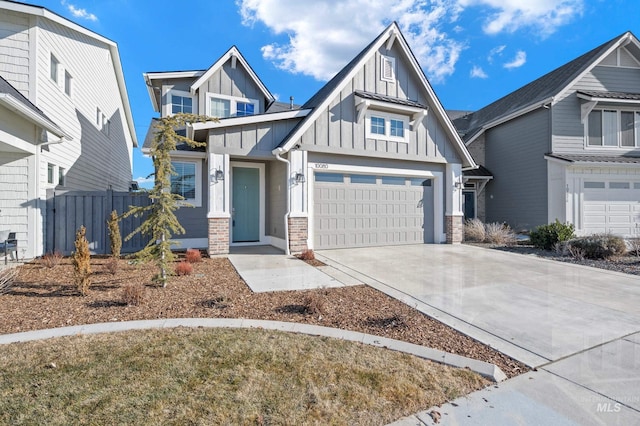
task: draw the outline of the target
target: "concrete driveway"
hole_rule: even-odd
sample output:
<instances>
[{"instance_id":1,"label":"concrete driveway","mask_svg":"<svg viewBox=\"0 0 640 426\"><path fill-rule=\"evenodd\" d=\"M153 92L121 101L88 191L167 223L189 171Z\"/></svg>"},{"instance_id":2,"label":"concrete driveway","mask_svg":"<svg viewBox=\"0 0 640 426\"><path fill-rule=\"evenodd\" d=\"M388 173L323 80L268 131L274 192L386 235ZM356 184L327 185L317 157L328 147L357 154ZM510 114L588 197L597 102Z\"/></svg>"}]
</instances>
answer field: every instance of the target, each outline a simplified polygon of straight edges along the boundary
<instances>
[{"instance_id":1,"label":"concrete driveway","mask_svg":"<svg viewBox=\"0 0 640 426\"><path fill-rule=\"evenodd\" d=\"M582 424L585 418L593 418L593 424L612 424L611 419L635 420L633 424L640 424L640 277L465 245L413 245L401 246L318 251L316 257L356 278L529 365L541 369L532 375L548 387L547 400L537 392L534 399L529 399L523 391L523 380L505 382L501 388L513 386L523 407L538 406L553 414L548 420L573 419ZM567 407L581 406L583 410L580 417L558 409L564 402L557 394L564 396ZM460 424L469 424L466 411L463 416L446 416ZM511 401L503 405L517 414L519 408ZM486 401L486 396L480 396L476 409Z\"/></svg>"}]
</instances>

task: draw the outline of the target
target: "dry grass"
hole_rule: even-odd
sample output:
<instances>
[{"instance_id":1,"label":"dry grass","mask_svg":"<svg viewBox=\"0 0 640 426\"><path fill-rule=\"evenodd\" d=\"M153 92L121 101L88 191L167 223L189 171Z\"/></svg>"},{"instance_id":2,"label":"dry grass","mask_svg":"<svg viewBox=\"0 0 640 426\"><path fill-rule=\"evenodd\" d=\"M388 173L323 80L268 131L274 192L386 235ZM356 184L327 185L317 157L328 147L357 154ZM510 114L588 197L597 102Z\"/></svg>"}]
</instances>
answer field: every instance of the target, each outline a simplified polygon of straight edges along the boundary
<instances>
[{"instance_id":1,"label":"dry grass","mask_svg":"<svg viewBox=\"0 0 640 426\"><path fill-rule=\"evenodd\" d=\"M493 244L506 245L510 245L515 243L516 239L514 234L510 227L499 223L489 223L485 225L485 229L486 233L485 242Z\"/></svg>"},{"instance_id":2,"label":"dry grass","mask_svg":"<svg viewBox=\"0 0 640 426\"><path fill-rule=\"evenodd\" d=\"M60 252L56 250L57 251L47 253L41 258L41 262L45 267L50 269L54 268L60 264L63 259L63 255Z\"/></svg>"},{"instance_id":3,"label":"dry grass","mask_svg":"<svg viewBox=\"0 0 640 426\"><path fill-rule=\"evenodd\" d=\"M182 261L178 263L177 263L175 267L175 274L179 276L191 275L192 271L193 273L193 268L192 264L187 261Z\"/></svg>"},{"instance_id":4,"label":"dry grass","mask_svg":"<svg viewBox=\"0 0 640 426\"><path fill-rule=\"evenodd\" d=\"M465 241L480 242L484 242L486 237L486 232L484 223L478 219L471 219L464 222L464 237Z\"/></svg>"},{"instance_id":5,"label":"dry grass","mask_svg":"<svg viewBox=\"0 0 640 426\"><path fill-rule=\"evenodd\" d=\"M13 285L14 281L18 274L18 268L6 268L1 270L0 271L0 295L1 295L10 291Z\"/></svg>"},{"instance_id":6,"label":"dry grass","mask_svg":"<svg viewBox=\"0 0 640 426\"><path fill-rule=\"evenodd\" d=\"M202 262L202 256L200 250L194 249L187 249L185 253L185 260L190 263L195 263Z\"/></svg>"},{"instance_id":7,"label":"dry grass","mask_svg":"<svg viewBox=\"0 0 640 426\"><path fill-rule=\"evenodd\" d=\"M48 424L383 424L409 414L452 399L489 384L486 380L467 370L449 368L400 353L339 340L258 330L208 330L174 329L73 337L10 345L0 348L0 395L0 424L37 424L46 418Z\"/></svg>"},{"instance_id":8,"label":"dry grass","mask_svg":"<svg viewBox=\"0 0 640 426\"><path fill-rule=\"evenodd\" d=\"M138 283L126 283L122 288L122 303L128 306L137 306L141 305L144 300L146 289L144 286Z\"/></svg>"}]
</instances>

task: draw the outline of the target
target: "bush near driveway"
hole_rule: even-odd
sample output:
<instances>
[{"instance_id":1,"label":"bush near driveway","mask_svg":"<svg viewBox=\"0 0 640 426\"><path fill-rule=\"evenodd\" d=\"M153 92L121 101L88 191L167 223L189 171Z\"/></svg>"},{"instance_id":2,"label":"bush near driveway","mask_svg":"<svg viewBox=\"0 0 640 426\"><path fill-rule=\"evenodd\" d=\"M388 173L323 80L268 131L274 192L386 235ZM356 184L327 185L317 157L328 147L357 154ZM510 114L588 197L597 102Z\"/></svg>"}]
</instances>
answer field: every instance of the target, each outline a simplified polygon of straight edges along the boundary
<instances>
[{"instance_id":1,"label":"bush near driveway","mask_svg":"<svg viewBox=\"0 0 640 426\"><path fill-rule=\"evenodd\" d=\"M589 236L569 240L567 244L570 253L579 253L580 256L590 259L608 259L615 256L620 256L625 254L627 250L624 240L620 237L608 234L597 234Z\"/></svg>"},{"instance_id":2,"label":"bush near driveway","mask_svg":"<svg viewBox=\"0 0 640 426\"><path fill-rule=\"evenodd\" d=\"M570 240L575 237L574 231L575 229L574 225L569 223L560 223L556 218L556 222L546 225L542 225L530 232L530 241L535 247L547 250L551 250L559 243Z\"/></svg>"}]
</instances>

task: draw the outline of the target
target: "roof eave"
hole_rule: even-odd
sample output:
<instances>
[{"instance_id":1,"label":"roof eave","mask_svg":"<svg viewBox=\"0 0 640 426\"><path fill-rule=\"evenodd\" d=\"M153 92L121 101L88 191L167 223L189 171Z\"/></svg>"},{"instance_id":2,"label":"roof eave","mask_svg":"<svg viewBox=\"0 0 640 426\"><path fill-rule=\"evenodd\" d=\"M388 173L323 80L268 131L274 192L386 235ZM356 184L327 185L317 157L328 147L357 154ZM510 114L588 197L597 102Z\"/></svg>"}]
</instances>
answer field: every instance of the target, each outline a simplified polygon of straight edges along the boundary
<instances>
[{"instance_id":1,"label":"roof eave","mask_svg":"<svg viewBox=\"0 0 640 426\"><path fill-rule=\"evenodd\" d=\"M36 125L46 130L59 138L64 138L68 140L72 140L72 137L55 124L38 115L37 113L27 107L16 98L6 93L0 93L0 103L4 104L5 106L19 114Z\"/></svg>"}]
</instances>

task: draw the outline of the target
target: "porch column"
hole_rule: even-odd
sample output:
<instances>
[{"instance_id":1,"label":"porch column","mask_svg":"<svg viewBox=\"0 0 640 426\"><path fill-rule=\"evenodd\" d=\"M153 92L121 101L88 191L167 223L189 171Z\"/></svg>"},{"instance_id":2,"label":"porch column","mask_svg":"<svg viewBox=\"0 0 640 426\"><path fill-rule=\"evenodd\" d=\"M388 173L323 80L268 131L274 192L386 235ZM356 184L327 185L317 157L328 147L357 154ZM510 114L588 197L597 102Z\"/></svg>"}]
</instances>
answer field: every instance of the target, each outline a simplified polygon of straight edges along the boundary
<instances>
[{"instance_id":1,"label":"porch column","mask_svg":"<svg viewBox=\"0 0 640 426\"><path fill-rule=\"evenodd\" d=\"M209 152L208 157L208 199L209 203L208 208L208 252L210 256L229 253L230 227L230 201L229 197L230 191L230 177L229 154L217 154Z\"/></svg>"},{"instance_id":2,"label":"porch column","mask_svg":"<svg viewBox=\"0 0 640 426\"><path fill-rule=\"evenodd\" d=\"M307 198L309 181L307 174L307 151L293 150L290 152L289 159L291 166L291 176L289 176L289 180L290 212L288 222L288 230L289 248L291 253L299 253L308 248L308 202Z\"/></svg>"},{"instance_id":3,"label":"porch column","mask_svg":"<svg viewBox=\"0 0 640 426\"><path fill-rule=\"evenodd\" d=\"M462 164L450 163L446 165L445 180L446 206L445 218L446 224L446 242L449 244L461 243L463 238L463 218L464 214L462 210Z\"/></svg>"}]
</instances>

